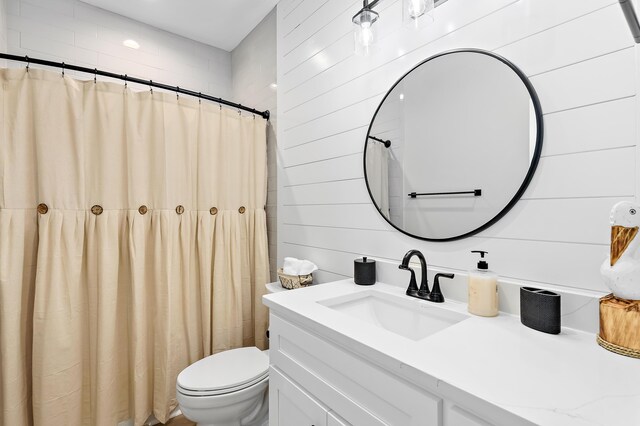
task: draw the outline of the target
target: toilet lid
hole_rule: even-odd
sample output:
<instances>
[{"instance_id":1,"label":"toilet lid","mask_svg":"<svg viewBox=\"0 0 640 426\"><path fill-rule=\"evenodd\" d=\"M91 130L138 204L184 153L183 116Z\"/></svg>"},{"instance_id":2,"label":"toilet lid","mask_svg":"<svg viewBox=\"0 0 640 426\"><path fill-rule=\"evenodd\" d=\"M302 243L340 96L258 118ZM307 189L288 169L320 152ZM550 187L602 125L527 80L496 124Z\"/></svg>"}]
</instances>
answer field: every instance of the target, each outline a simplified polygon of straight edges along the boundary
<instances>
[{"instance_id":1,"label":"toilet lid","mask_svg":"<svg viewBox=\"0 0 640 426\"><path fill-rule=\"evenodd\" d=\"M188 391L211 393L217 393L218 391L242 389L246 385L254 384L268 374L269 362L268 356L256 347L249 347L229 350L212 355L194 363L185 369L178 375L177 382L178 387Z\"/></svg>"}]
</instances>

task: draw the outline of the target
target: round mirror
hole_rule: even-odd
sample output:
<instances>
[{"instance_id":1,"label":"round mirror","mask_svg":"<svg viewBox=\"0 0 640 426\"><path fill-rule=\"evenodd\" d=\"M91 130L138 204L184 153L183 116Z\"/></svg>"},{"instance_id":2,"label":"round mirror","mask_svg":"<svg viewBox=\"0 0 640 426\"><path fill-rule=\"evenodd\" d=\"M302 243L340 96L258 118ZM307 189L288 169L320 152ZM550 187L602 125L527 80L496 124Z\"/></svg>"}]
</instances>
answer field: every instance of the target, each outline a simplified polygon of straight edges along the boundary
<instances>
[{"instance_id":1,"label":"round mirror","mask_svg":"<svg viewBox=\"0 0 640 426\"><path fill-rule=\"evenodd\" d=\"M382 216L397 229L416 238L439 241L454 240L472 235L492 225L518 201L532 178L540 156L543 133L542 113L536 93L526 76L506 59L486 51L466 49L447 52L432 57L417 65L392 86L376 111L370 124L364 151L365 177L370 196Z\"/></svg>"}]
</instances>

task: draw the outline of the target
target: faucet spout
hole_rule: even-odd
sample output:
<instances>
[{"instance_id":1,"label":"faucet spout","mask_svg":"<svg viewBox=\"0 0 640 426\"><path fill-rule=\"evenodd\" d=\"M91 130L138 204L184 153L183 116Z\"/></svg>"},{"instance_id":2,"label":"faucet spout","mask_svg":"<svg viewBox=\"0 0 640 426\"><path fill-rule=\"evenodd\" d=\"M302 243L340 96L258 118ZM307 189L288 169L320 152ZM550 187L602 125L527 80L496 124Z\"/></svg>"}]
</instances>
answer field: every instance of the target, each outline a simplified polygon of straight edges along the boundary
<instances>
[{"instance_id":1,"label":"faucet spout","mask_svg":"<svg viewBox=\"0 0 640 426\"><path fill-rule=\"evenodd\" d=\"M421 298L425 298L429 295L429 290L427 276L427 266L425 257L419 250L410 250L405 255L398 269L410 270L412 274L410 284L406 292L407 295L414 296ZM418 290L415 279L415 275L413 271L409 266L410 261L413 256L417 256L421 265L421 284Z\"/></svg>"}]
</instances>

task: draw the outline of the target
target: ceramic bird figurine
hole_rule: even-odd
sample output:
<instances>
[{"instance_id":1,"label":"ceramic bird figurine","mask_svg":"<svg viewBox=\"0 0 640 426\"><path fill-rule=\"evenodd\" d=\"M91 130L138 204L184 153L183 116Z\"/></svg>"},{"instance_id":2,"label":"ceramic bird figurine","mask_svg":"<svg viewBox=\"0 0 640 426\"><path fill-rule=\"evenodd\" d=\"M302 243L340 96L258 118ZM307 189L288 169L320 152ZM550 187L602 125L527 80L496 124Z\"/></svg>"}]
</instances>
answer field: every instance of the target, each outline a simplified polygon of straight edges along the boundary
<instances>
[{"instance_id":1,"label":"ceramic bird figurine","mask_svg":"<svg viewBox=\"0 0 640 426\"><path fill-rule=\"evenodd\" d=\"M610 214L611 234L610 255L601 266L600 271L605 283L616 297L629 300L640 300L640 237L638 233L640 222L640 205L624 201L614 205Z\"/></svg>"}]
</instances>

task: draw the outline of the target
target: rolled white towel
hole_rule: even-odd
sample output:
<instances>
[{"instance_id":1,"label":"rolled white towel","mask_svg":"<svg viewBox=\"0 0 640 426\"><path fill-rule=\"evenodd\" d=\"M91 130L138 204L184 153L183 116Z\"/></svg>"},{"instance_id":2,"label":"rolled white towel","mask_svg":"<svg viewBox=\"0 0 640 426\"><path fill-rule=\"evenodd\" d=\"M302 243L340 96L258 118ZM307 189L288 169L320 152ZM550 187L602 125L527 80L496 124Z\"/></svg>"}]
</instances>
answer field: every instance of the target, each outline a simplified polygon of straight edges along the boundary
<instances>
[{"instance_id":1,"label":"rolled white towel","mask_svg":"<svg viewBox=\"0 0 640 426\"><path fill-rule=\"evenodd\" d=\"M285 257L283 265L283 273L287 275L306 275L310 274L318 269L314 263L307 260L301 260L291 257Z\"/></svg>"},{"instance_id":2,"label":"rolled white towel","mask_svg":"<svg viewBox=\"0 0 640 426\"><path fill-rule=\"evenodd\" d=\"M306 275L310 274L318 269L318 268L314 263L307 260L302 260L299 265L298 274L299 275Z\"/></svg>"}]
</instances>

